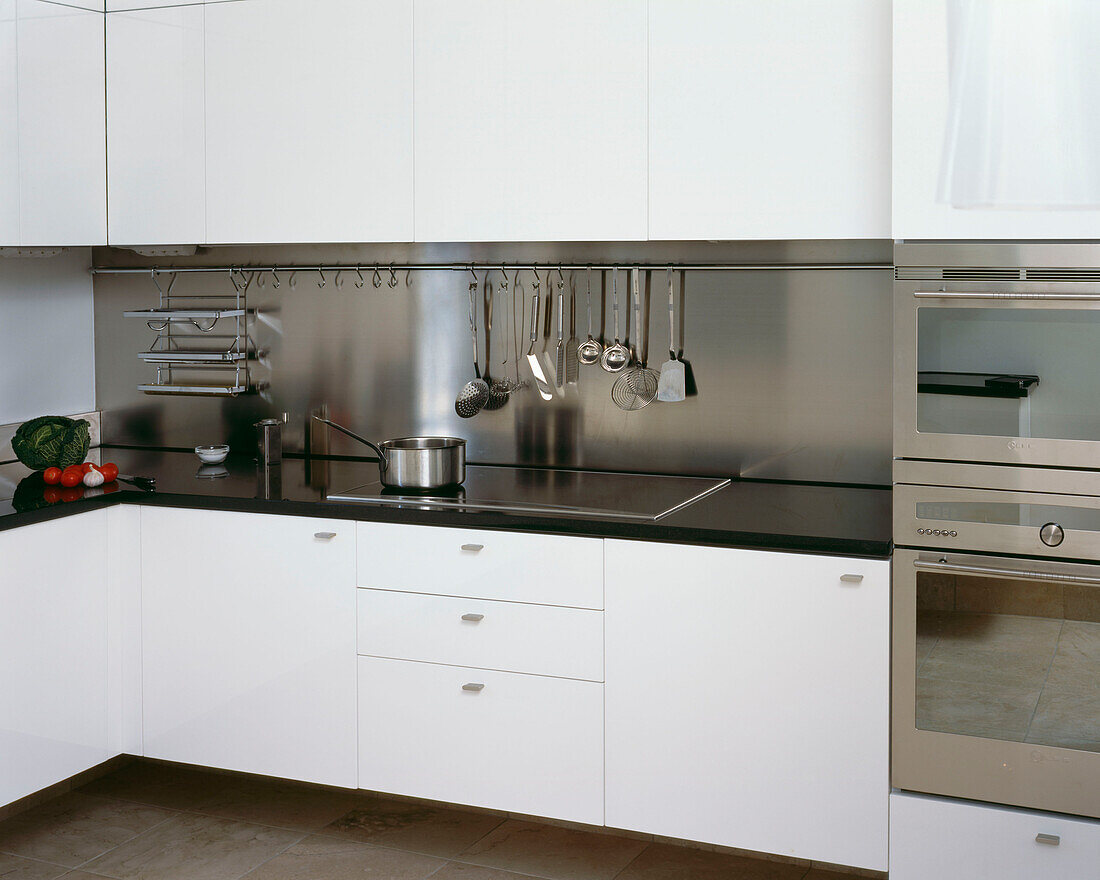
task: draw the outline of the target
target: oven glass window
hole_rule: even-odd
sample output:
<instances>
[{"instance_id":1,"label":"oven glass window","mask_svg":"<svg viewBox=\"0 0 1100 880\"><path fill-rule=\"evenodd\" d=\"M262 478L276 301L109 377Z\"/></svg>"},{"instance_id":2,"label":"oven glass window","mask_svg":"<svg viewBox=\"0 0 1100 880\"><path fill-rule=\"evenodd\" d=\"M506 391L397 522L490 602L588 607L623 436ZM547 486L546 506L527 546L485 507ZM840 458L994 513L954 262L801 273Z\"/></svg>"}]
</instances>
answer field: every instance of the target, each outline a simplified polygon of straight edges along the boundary
<instances>
[{"instance_id":1,"label":"oven glass window","mask_svg":"<svg viewBox=\"0 0 1100 880\"><path fill-rule=\"evenodd\" d=\"M1100 752L1100 587L918 572L916 583L916 726L923 730Z\"/></svg>"},{"instance_id":2,"label":"oven glass window","mask_svg":"<svg viewBox=\"0 0 1100 880\"><path fill-rule=\"evenodd\" d=\"M917 502L916 507L916 518L923 520L934 520L943 522L978 523L1032 527L1038 529L1047 523L1056 522L1068 531L1100 531L1100 509L1064 506L977 501L973 502Z\"/></svg>"},{"instance_id":3,"label":"oven glass window","mask_svg":"<svg viewBox=\"0 0 1100 880\"><path fill-rule=\"evenodd\" d=\"M917 428L919 432L1071 440L1099 440L1100 432L1100 310L1073 309L940 308L925 306L917 310L918 343L917 348Z\"/></svg>"}]
</instances>

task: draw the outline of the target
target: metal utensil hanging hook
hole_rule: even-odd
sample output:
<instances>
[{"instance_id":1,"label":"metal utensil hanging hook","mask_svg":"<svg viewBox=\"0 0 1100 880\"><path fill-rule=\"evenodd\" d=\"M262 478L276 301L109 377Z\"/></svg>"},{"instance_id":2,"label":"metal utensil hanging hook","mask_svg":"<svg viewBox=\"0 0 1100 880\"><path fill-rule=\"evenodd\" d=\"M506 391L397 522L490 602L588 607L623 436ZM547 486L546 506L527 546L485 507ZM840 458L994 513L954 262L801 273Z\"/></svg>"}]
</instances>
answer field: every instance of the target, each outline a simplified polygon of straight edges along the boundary
<instances>
[{"instance_id":1,"label":"metal utensil hanging hook","mask_svg":"<svg viewBox=\"0 0 1100 880\"><path fill-rule=\"evenodd\" d=\"M558 288L563 288L565 284L564 277L561 264L559 264L556 270L559 277L559 280L557 284Z\"/></svg>"},{"instance_id":2,"label":"metal utensil hanging hook","mask_svg":"<svg viewBox=\"0 0 1100 880\"><path fill-rule=\"evenodd\" d=\"M272 266L271 272L272 276L272 287L276 289L280 288L281 282L278 276L278 270L276 266Z\"/></svg>"},{"instance_id":3,"label":"metal utensil hanging hook","mask_svg":"<svg viewBox=\"0 0 1100 880\"><path fill-rule=\"evenodd\" d=\"M472 264L467 268L473 277L473 282L472 286L475 290L478 285L478 277L475 270Z\"/></svg>"},{"instance_id":4,"label":"metal utensil hanging hook","mask_svg":"<svg viewBox=\"0 0 1100 880\"><path fill-rule=\"evenodd\" d=\"M389 271L390 277L387 283L388 283L389 288L393 289L397 287L399 283L395 271L393 263L391 263L389 267Z\"/></svg>"},{"instance_id":5,"label":"metal utensil hanging hook","mask_svg":"<svg viewBox=\"0 0 1100 880\"><path fill-rule=\"evenodd\" d=\"M373 287L377 289L382 286L383 280L378 266L375 266L373 272L372 279L372 283Z\"/></svg>"},{"instance_id":6,"label":"metal utensil hanging hook","mask_svg":"<svg viewBox=\"0 0 1100 880\"><path fill-rule=\"evenodd\" d=\"M157 277L161 270L154 268L150 271L153 282L162 298L166 298L171 296L171 291L178 277L178 273L172 272L171 276L167 289L162 288Z\"/></svg>"},{"instance_id":7,"label":"metal utensil hanging hook","mask_svg":"<svg viewBox=\"0 0 1100 880\"><path fill-rule=\"evenodd\" d=\"M322 289L327 285L327 280L325 276L323 267L319 266L318 269L319 274L318 289Z\"/></svg>"},{"instance_id":8,"label":"metal utensil hanging hook","mask_svg":"<svg viewBox=\"0 0 1100 880\"><path fill-rule=\"evenodd\" d=\"M361 268L357 264L356 268L357 280L355 283L355 286L360 289L364 287L365 281Z\"/></svg>"},{"instance_id":9,"label":"metal utensil hanging hook","mask_svg":"<svg viewBox=\"0 0 1100 880\"><path fill-rule=\"evenodd\" d=\"M541 284L537 265L530 268L535 277L535 279L533 287L536 292L539 290Z\"/></svg>"}]
</instances>

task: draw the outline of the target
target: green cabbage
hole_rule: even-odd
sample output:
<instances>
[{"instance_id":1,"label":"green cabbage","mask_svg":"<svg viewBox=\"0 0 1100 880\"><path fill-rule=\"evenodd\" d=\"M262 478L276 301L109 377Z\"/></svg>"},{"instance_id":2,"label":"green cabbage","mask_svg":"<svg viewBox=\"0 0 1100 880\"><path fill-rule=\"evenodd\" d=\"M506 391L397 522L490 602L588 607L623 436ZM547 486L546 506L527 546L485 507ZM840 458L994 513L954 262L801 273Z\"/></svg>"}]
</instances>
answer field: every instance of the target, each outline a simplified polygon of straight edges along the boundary
<instances>
[{"instance_id":1,"label":"green cabbage","mask_svg":"<svg viewBox=\"0 0 1100 880\"><path fill-rule=\"evenodd\" d=\"M82 464L85 460L90 445L89 424L86 420L75 420L58 416L43 416L29 421L20 426L12 440L13 451L20 461L33 470L40 471L50 467L64 468L71 465Z\"/></svg>"}]
</instances>

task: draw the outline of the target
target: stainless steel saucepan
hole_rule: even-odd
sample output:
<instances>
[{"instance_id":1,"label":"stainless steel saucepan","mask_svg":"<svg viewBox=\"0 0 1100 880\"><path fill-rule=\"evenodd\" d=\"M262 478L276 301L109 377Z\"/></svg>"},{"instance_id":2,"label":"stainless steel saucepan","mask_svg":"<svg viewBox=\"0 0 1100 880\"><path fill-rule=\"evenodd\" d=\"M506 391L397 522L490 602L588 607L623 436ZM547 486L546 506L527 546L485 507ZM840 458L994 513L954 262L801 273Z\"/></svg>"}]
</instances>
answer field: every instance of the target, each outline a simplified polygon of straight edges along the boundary
<instances>
[{"instance_id":1,"label":"stainless steel saucepan","mask_svg":"<svg viewBox=\"0 0 1100 880\"><path fill-rule=\"evenodd\" d=\"M386 440L376 444L332 421L315 415L313 418L370 447L378 457L380 480L383 486L393 488L428 490L460 485L465 480L465 439L451 437L410 437Z\"/></svg>"}]
</instances>

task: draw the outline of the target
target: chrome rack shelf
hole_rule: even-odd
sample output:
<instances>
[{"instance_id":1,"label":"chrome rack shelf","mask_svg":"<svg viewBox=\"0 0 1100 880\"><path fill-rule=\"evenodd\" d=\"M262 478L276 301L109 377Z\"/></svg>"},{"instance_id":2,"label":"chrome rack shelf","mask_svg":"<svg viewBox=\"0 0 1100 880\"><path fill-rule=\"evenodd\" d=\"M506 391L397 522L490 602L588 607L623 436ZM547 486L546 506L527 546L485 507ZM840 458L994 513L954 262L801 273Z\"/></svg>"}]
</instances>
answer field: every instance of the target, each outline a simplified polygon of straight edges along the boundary
<instances>
[{"instance_id":1,"label":"chrome rack shelf","mask_svg":"<svg viewBox=\"0 0 1100 880\"><path fill-rule=\"evenodd\" d=\"M178 275L175 271L152 270L151 277L158 291L160 301L157 308L125 311L123 317L143 319L157 335L149 349L138 354L139 359L156 367L156 381L137 386L143 393L203 396L235 396L255 390L250 375L249 362L257 356L249 335L248 322L253 313L247 308L246 293L255 275L243 272L229 272L234 293L220 294L172 294ZM196 371L218 371L223 378L208 382L193 377ZM233 321L231 333L214 333L215 327L224 320ZM171 275L167 287L163 287L158 277L161 273ZM197 307L192 304L198 301L216 300L210 307Z\"/></svg>"}]
</instances>

